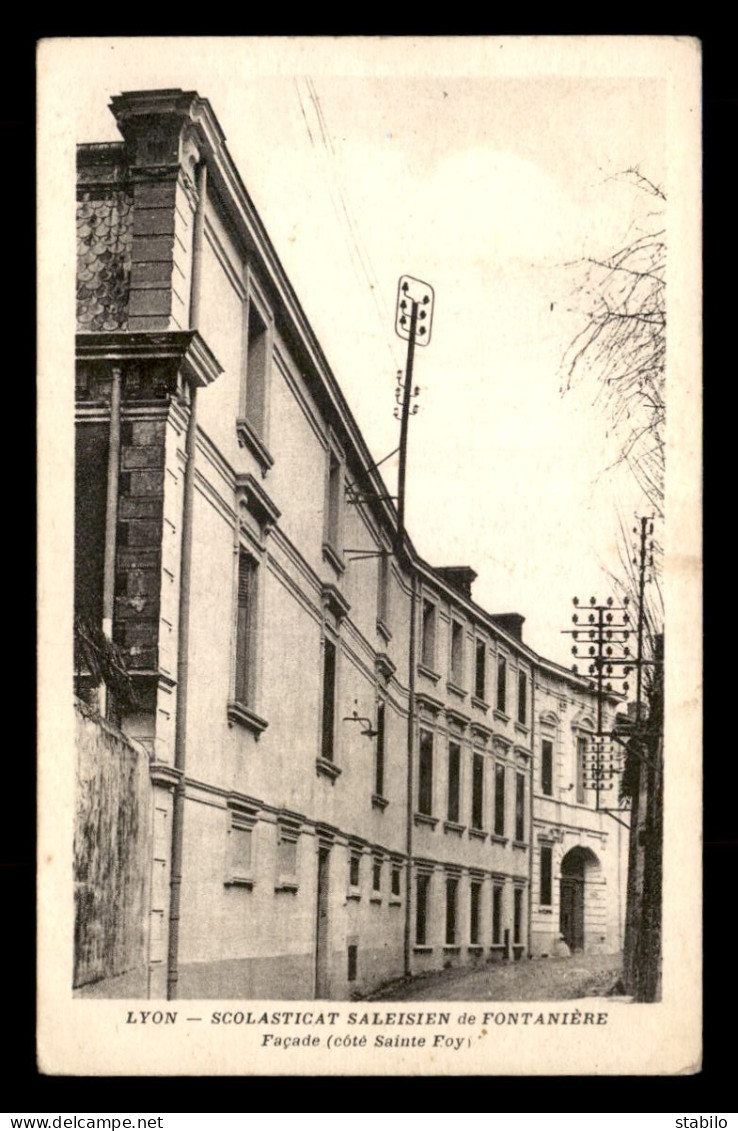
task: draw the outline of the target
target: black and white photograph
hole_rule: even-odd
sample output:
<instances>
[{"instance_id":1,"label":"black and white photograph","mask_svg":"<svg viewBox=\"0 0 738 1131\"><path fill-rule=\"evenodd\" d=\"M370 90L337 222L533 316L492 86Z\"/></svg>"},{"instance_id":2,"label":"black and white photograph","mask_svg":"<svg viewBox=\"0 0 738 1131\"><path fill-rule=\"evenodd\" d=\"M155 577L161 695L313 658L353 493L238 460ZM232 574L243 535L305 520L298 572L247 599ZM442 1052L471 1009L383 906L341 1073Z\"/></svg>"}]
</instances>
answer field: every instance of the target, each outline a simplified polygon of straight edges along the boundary
<instances>
[{"instance_id":1,"label":"black and white photograph","mask_svg":"<svg viewBox=\"0 0 738 1131\"><path fill-rule=\"evenodd\" d=\"M39 508L56 516L40 549L39 1057L45 1072L252 1074L674 1074L700 1071L701 611L700 44L676 37L400 37L50 39L39 44L39 286L48 300L40 323Z\"/></svg>"}]
</instances>

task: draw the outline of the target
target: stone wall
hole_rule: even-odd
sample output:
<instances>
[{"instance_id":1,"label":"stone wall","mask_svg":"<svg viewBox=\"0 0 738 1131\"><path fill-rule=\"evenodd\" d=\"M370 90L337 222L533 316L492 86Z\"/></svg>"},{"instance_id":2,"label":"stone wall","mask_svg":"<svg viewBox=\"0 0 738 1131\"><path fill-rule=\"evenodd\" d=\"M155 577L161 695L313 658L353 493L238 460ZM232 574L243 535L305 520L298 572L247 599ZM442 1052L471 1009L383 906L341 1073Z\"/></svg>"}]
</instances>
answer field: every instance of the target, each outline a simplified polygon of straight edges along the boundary
<instances>
[{"instance_id":1,"label":"stone wall","mask_svg":"<svg viewBox=\"0 0 738 1131\"><path fill-rule=\"evenodd\" d=\"M75 917L74 988L99 995L104 986L106 997L117 996L114 986L119 985L122 996L146 996L148 960L148 897L151 850L151 788L147 753L142 748L131 744L119 731L78 703L76 707L76 802L74 852Z\"/></svg>"}]
</instances>

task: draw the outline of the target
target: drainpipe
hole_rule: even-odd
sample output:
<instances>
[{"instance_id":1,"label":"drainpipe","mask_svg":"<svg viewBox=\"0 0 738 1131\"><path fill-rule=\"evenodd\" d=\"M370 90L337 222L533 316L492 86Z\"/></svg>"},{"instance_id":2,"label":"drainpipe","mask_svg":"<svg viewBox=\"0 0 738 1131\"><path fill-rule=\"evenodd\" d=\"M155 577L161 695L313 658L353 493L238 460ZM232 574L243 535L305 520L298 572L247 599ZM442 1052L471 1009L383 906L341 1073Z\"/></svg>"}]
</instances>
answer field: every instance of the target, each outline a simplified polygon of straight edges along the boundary
<instances>
[{"instance_id":1,"label":"drainpipe","mask_svg":"<svg viewBox=\"0 0 738 1131\"><path fill-rule=\"evenodd\" d=\"M115 578L120 460L121 389L122 381L120 365L112 367L106 509L102 626L103 635L110 641L113 637L114 604L115 596ZM108 716L112 703L112 697L103 681L101 689L101 714Z\"/></svg>"},{"instance_id":2,"label":"drainpipe","mask_svg":"<svg viewBox=\"0 0 738 1131\"><path fill-rule=\"evenodd\" d=\"M189 386L190 409L185 445L186 460L184 478L178 631L178 653L174 768L178 771L178 780L175 788L173 809L167 982L167 1000L177 999L179 972L178 967L183 848L187 727L187 695L188 691L191 567L197 424L197 388L193 380ZM203 162L198 171L197 185L198 197L193 240L193 255L190 306L190 327L196 328L199 316L203 234L207 181L207 166Z\"/></svg>"},{"instance_id":3,"label":"drainpipe","mask_svg":"<svg viewBox=\"0 0 738 1131\"><path fill-rule=\"evenodd\" d=\"M527 945L529 960L532 956L532 921L533 887L534 819L535 758L535 742L536 732L535 695L536 687L535 668L531 668L531 754L529 800L529 887Z\"/></svg>"},{"instance_id":4,"label":"drainpipe","mask_svg":"<svg viewBox=\"0 0 738 1131\"><path fill-rule=\"evenodd\" d=\"M416 575L411 562L411 609L410 614L408 716L407 749L407 795L406 818L406 852L407 850L404 950L404 972L409 977L412 971L411 954L411 932L412 928L411 909L412 880L413 876L412 855L413 823L413 759L414 737L415 695L415 647L416 625Z\"/></svg>"}]
</instances>

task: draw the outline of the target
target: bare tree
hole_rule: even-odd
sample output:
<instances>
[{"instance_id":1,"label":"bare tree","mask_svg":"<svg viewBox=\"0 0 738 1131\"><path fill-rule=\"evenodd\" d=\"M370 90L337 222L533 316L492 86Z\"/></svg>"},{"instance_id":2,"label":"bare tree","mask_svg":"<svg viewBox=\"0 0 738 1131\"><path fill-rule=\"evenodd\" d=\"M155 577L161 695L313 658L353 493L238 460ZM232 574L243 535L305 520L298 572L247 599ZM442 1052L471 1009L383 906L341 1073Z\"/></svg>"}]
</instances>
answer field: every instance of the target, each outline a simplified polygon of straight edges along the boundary
<instances>
[{"instance_id":1,"label":"bare tree","mask_svg":"<svg viewBox=\"0 0 738 1131\"><path fill-rule=\"evenodd\" d=\"M642 495L644 507L656 520L663 519L665 466L666 256L664 213L666 198L664 190L633 167L612 178L632 185L638 195L633 200L639 215L633 221L620 249L602 258L587 257L569 264L578 278L572 296L575 310L582 315L583 327L564 354L560 374L562 396L578 384L592 389L592 400L601 410L606 430L617 446L615 459L603 473L624 465L629 470ZM647 633L650 645L663 627L663 605L661 583L662 548L657 528L653 543L653 559L645 611ZM619 513L621 571L610 576L622 594L633 596L638 592L637 571L633 564L631 522Z\"/></svg>"}]
</instances>

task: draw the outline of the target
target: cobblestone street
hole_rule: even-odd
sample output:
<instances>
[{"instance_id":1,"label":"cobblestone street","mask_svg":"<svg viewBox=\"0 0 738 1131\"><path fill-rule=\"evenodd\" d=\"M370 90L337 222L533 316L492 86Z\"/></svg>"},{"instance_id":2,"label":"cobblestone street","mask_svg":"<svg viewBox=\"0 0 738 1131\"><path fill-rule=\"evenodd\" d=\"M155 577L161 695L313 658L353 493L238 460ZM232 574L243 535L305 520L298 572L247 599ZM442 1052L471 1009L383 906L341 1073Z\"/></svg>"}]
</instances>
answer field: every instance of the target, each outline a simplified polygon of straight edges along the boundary
<instances>
[{"instance_id":1,"label":"cobblestone street","mask_svg":"<svg viewBox=\"0 0 738 1131\"><path fill-rule=\"evenodd\" d=\"M452 969L419 976L408 982L397 983L371 996L369 1000L508 1001L543 1001L605 996L612 992L620 976L622 955L594 955L576 954L570 957L523 960L517 962L483 965L476 969Z\"/></svg>"}]
</instances>

